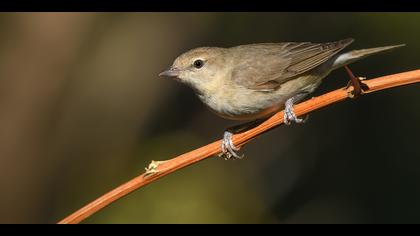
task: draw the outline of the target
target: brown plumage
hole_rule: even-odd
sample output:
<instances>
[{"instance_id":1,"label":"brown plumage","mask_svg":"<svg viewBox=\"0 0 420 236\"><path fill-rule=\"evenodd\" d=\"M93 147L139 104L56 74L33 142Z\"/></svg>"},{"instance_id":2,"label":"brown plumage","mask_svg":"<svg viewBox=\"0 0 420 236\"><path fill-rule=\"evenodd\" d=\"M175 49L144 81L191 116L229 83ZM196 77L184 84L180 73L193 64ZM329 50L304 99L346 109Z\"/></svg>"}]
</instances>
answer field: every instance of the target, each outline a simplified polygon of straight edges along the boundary
<instances>
[{"instance_id":1,"label":"brown plumage","mask_svg":"<svg viewBox=\"0 0 420 236\"><path fill-rule=\"evenodd\" d=\"M291 78L308 71L323 63L343 49L351 43L354 39L345 39L337 42L327 43L311 43L307 42L301 43L277 43L255 44L239 46L230 48L231 53L237 55L237 58L240 58L232 72L232 79L241 84L251 89L260 90L265 90L278 88L280 84L285 82Z\"/></svg>"}]
</instances>

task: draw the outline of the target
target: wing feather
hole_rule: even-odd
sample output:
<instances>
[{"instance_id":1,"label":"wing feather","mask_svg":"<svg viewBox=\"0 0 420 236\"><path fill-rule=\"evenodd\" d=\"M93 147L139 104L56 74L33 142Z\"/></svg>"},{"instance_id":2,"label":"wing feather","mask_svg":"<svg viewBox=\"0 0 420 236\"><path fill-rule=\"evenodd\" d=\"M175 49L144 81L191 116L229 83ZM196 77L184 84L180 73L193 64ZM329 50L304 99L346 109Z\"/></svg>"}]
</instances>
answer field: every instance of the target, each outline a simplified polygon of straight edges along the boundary
<instances>
[{"instance_id":1,"label":"wing feather","mask_svg":"<svg viewBox=\"0 0 420 236\"><path fill-rule=\"evenodd\" d=\"M284 82L296 76L315 68L325 62L340 51L353 42L353 39L346 39L335 42L325 43L312 43L308 42L296 43L276 43L243 45L238 47L230 48L235 56L235 68L232 72L232 80L236 83L251 89L266 91L276 89Z\"/></svg>"}]
</instances>

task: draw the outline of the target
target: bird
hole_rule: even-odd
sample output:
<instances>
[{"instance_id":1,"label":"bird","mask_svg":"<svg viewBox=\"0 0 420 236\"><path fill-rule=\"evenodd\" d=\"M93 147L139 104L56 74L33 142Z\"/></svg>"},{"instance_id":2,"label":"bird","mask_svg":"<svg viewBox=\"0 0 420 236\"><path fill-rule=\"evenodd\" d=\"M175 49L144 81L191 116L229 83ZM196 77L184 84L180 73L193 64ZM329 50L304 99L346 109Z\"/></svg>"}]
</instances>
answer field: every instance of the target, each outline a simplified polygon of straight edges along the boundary
<instances>
[{"instance_id":1,"label":"bird","mask_svg":"<svg viewBox=\"0 0 420 236\"><path fill-rule=\"evenodd\" d=\"M292 123L303 123L305 120L296 116L293 109L294 104L301 101L318 88L325 77L332 71L352 63L368 56L400 47L405 45L403 44L355 50L343 53L342 50L355 41L352 37L341 40L323 43L300 42L259 43L241 45L232 47L201 47L192 49L182 54L175 59L169 69L160 73L158 77L169 77L190 87L204 104L217 115L226 119L247 122L232 129L225 129L221 145L221 156L227 159L240 159L244 156L237 153L239 149L232 143L232 136L234 132L256 122L266 119L275 113L284 109L284 123L288 125Z\"/></svg>"}]
</instances>

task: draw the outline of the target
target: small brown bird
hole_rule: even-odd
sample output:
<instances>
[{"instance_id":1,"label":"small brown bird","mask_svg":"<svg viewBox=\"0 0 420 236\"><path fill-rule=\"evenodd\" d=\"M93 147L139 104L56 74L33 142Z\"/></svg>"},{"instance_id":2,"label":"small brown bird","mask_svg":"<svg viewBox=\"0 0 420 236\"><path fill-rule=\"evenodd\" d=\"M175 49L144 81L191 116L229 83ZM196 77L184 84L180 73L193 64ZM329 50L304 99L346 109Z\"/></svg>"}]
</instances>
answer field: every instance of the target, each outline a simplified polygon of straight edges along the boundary
<instances>
[{"instance_id":1,"label":"small brown bird","mask_svg":"<svg viewBox=\"0 0 420 236\"><path fill-rule=\"evenodd\" d=\"M370 55L396 48L404 45L389 46L350 51L346 53L338 53L355 40L350 38L334 42L322 43L297 42L249 44L229 48L211 47L202 47L191 50L179 56L169 69L158 75L173 78L191 87L203 103L218 115L226 119L254 121L264 119L285 108L284 119L285 124L296 123L302 123L303 119L297 118L293 110L293 104L300 101L317 88L323 79L333 70L351 63ZM232 133L227 130L224 134L222 145L222 151L225 158L243 158L236 153L239 149L234 146L231 139Z\"/></svg>"}]
</instances>

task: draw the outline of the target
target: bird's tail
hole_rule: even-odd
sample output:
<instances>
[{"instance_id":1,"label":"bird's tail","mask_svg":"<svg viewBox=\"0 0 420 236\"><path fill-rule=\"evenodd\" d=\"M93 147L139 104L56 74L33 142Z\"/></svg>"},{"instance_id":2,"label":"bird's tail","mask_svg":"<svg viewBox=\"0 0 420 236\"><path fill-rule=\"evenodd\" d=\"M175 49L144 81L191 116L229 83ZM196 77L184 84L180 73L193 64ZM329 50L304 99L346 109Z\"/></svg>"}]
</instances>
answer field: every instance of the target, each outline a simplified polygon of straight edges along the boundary
<instances>
[{"instance_id":1,"label":"bird's tail","mask_svg":"<svg viewBox=\"0 0 420 236\"><path fill-rule=\"evenodd\" d=\"M404 46L406 45L404 44L399 44L401 45L396 45L380 47L372 48L367 49L355 50L339 55L335 60L333 65L333 69L336 69L340 67L344 66L371 55L390 50Z\"/></svg>"}]
</instances>

